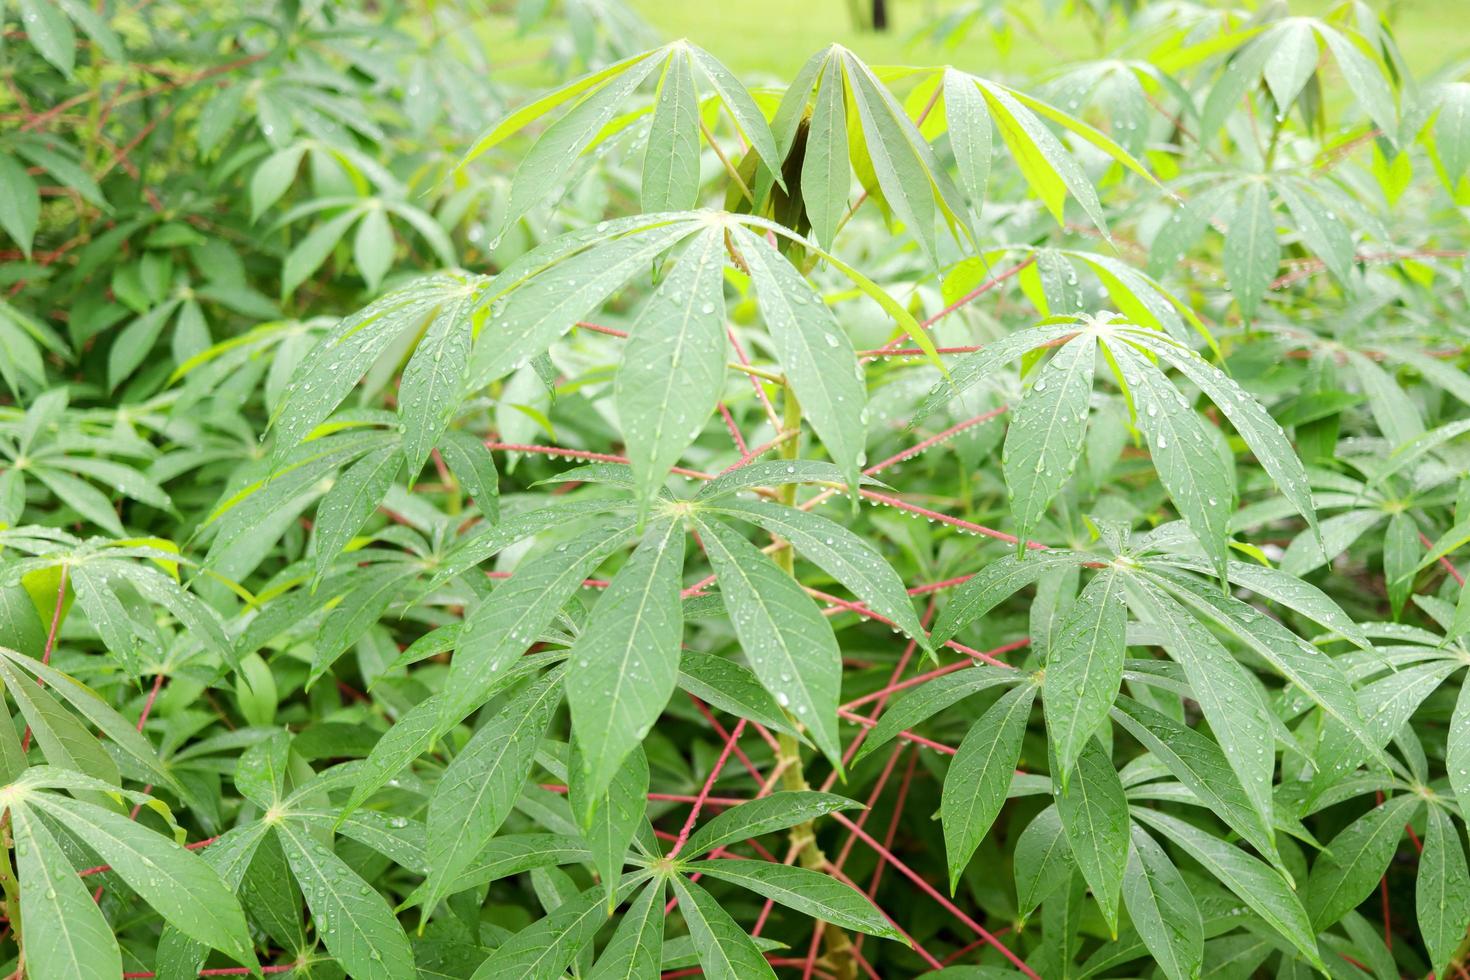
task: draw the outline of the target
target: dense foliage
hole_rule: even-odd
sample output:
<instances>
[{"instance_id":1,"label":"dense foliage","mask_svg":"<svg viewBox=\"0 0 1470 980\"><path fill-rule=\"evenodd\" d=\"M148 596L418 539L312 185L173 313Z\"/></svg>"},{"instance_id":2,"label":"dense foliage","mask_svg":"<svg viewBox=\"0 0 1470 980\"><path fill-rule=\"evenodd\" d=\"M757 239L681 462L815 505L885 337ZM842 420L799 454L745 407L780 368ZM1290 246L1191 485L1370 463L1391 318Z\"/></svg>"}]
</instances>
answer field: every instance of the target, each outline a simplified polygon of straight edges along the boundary
<instances>
[{"instance_id":1,"label":"dense foliage","mask_svg":"<svg viewBox=\"0 0 1470 980\"><path fill-rule=\"evenodd\" d=\"M1410 64L1378 11L1349 1L1317 18L1179 2L1052 1L1041 12L1119 45L1030 81L943 67L876 67L836 45L775 85L742 78L693 41L665 42L619 2L571 0L471 16L476 4L15 0L5 6L0 145L0 750L4 973L19 980L249 974L360 978L867 977L1421 977L1469 970L1470 600L1456 554L1470 539L1469 68ZM1024 31L1037 5L982 0L945 8L915 43L916 62L957 57L976 36Z\"/></svg>"}]
</instances>

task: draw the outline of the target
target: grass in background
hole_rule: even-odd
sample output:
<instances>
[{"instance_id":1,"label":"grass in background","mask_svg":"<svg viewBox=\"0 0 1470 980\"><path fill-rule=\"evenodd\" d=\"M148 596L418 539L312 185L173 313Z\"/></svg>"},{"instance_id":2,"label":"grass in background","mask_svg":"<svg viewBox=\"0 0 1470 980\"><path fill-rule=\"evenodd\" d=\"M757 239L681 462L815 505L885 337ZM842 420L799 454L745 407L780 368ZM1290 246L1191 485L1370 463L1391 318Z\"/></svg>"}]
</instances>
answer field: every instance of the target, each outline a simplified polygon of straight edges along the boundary
<instances>
[{"instance_id":1,"label":"grass in background","mask_svg":"<svg viewBox=\"0 0 1470 980\"><path fill-rule=\"evenodd\" d=\"M1040 0L1033 0L1034 18L1043 33L1039 38L1018 32L1007 51L999 48L986 32L977 29L959 46L944 49L913 37L916 31L957 5L937 0L889 0L890 30L881 34L854 29L850 3L868 4L871 0L743 0L729 5L685 0L630 0L635 8L669 38L686 37L713 52L739 74L762 73L788 81L810 55L834 41L850 48L870 64L949 63L971 71L994 76L1043 74L1056 65L1102 56L1095 38L1077 15L1046 20ZM1402 49L1422 76L1454 60L1470 57L1470 0L1399 0L1386 6ZM1294 12L1317 15L1334 5L1330 0L1291 3ZM1110 47L1118 41L1117 33L1106 42Z\"/></svg>"}]
</instances>

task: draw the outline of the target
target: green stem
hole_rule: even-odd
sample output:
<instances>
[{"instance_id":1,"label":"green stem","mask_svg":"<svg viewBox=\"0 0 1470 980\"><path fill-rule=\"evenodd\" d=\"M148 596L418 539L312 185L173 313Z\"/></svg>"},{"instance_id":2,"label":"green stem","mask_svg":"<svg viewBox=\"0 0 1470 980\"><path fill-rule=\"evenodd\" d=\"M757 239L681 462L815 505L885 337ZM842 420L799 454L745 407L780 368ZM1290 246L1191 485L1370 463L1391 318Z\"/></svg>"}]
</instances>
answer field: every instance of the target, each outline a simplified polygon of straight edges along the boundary
<instances>
[{"instance_id":1,"label":"green stem","mask_svg":"<svg viewBox=\"0 0 1470 980\"><path fill-rule=\"evenodd\" d=\"M857 974L851 939L842 929L830 923L823 923L827 968L840 980L853 980ZM803 767L800 744L793 735L778 732L777 764L783 789L790 791L804 791L810 789ZM791 828L788 839L802 867L819 871L829 863L817 842L813 822L808 820ZM783 390L783 431L799 433L801 425L800 405L788 385ZM778 565L794 577L794 549L787 542L772 555ZM797 488L796 484L785 484L778 489L777 500L787 506L795 506ZM799 459L800 438L791 438L781 446L780 457L789 460Z\"/></svg>"},{"instance_id":2,"label":"green stem","mask_svg":"<svg viewBox=\"0 0 1470 980\"><path fill-rule=\"evenodd\" d=\"M20 889L16 875L12 867L10 855L13 844L10 831L10 816L8 810L0 821L0 893L3 893L3 906L18 950L23 950L21 943L22 932L21 928Z\"/></svg>"}]
</instances>

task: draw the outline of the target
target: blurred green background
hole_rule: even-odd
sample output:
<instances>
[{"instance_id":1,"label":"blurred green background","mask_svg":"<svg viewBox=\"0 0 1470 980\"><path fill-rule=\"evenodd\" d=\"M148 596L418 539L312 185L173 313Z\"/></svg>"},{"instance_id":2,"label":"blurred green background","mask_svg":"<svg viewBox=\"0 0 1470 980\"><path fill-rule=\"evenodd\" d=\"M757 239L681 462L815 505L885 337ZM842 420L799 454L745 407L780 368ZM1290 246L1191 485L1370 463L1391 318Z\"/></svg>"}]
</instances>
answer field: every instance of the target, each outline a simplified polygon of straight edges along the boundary
<instances>
[{"instance_id":1,"label":"blurred green background","mask_svg":"<svg viewBox=\"0 0 1470 980\"><path fill-rule=\"evenodd\" d=\"M737 72L770 74L787 80L811 54L833 41L849 47L870 64L949 63L980 73L1036 75L1055 65L1104 55L1120 37L1105 38L1107 47L1100 50L1096 39L1076 16L1046 21L1040 0L1033 3L1037 35L1018 32L1007 50L1000 49L985 30L973 30L962 45L945 49L913 36L919 28L959 6L944 0L887 0L891 28L885 33L855 30L851 4L868 5L872 0L734 0L722 4L709 0L628 0L656 28L670 38L686 37L706 48ZM1452 61L1470 57L1470 0L1400 0L1373 5L1388 14L1403 52L1422 77ZM1336 0L1293 0L1291 12L1317 15L1337 5Z\"/></svg>"}]
</instances>

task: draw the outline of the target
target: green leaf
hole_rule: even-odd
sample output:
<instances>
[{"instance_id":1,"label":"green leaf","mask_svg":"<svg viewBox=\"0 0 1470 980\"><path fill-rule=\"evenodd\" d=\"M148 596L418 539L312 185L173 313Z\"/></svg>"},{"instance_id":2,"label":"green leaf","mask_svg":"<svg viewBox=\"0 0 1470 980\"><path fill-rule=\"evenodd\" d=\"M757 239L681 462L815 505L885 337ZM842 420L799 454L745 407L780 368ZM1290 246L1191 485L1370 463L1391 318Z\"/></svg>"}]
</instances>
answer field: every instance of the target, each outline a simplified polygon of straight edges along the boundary
<instances>
[{"instance_id":1,"label":"green leaf","mask_svg":"<svg viewBox=\"0 0 1470 980\"><path fill-rule=\"evenodd\" d=\"M936 383L910 419L909 428L916 426L950 401L963 394L1007 363L1036 348L1076 333L1077 324L1069 320L1061 323L1047 323L1009 333L999 339L984 345L980 351L966 354L951 366L949 378Z\"/></svg>"},{"instance_id":2,"label":"green leaf","mask_svg":"<svg viewBox=\"0 0 1470 980\"><path fill-rule=\"evenodd\" d=\"M694 943L704 975L711 980L775 980L776 975L753 940L718 903L700 886L681 875L674 875L671 880L682 913Z\"/></svg>"},{"instance_id":3,"label":"green leaf","mask_svg":"<svg viewBox=\"0 0 1470 980\"><path fill-rule=\"evenodd\" d=\"M821 921L849 930L904 942L903 936L864 895L851 886L824 873L805 868L770 862L730 858L704 862L698 866L705 876L733 883Z\"/></svg>"},{"instance_id":4,"label":"green leaf","mask_svg":"<svg viewBox=\"0 0 1470 980\"><path fill-rule=\"evenodd\" d=\"M499 477L493 455L480 440L466 432L458 430L448 430L439 437L439 450L450 472L474 501L481 513L490 524L499 522Z\"/></svg>"},{"instance_id":5,"label":"green leaf","mask_svg":"<svg viewBox=\"0 0 1470 980\"><path fill-rule=\"evenodd\" d=\"M1221 370L1210 366L1198 355L1157 332L1129 331L1128 339L1169 362L1207 395L1235 428L1282 494L1315 530L1317 522L1310 484L1305 469L1281 427L1253 396Z\"/></svg>"},{"instance_id":6,"label":"green leaf","mask_svg":"<svg viewBox=\"0 0 1470 980\"><path fill-rule=\"evenodd\" d=\"M1268 828L1272 826L1272 779L1275 766L1274 737L1269 710L1259 684L1204 627L1186 613L1175 600L1143 583L1128 582L1130 605L1161 630L1161 643L1170 656L1182 665L1191 691L1252 805Z\"/></svg>"},{"instance_id":7,"label":"green leaf","mask_svg":"<svg viewBox=\"0 0 1470 980\"><path fill-rule=\"evenodd\" d=\"M800 555L816 564L849 589L872 610L929 649L929 640L919 621L901 578L879 551L861 537L840 524L814 513L762 500L726 500L708 510L751 522L791 544Z\"/></svg>"},{"instance_id":8,"label":"green leaf","mask_svg":"<svg viewBox=\"0 0 1470 980\"><path fill-rule=\"evenodd\" d=\"M764 689L753 672L743 665L725 657L684 651L681 658L678 684L684 690L712 706L741 718L745 718L771 730L797 733L771 694Z\"/></svg>"},{"instance_id":9,"label":"green leaf","mask_svg":"<svg viewBox=\"0 0 1470 980\"><path fill-rule=\"evenodd\" d=\"M979 843L991 827L1007 797L1014 775L1036 690L1030 683L1004 693L975 723L964 738L951 762L943 784L940 811L943 827L951 893Z\"/></svg>"},{"instance_id":10,"label":"green leaf","mask_svg":"<svg viewBox=\"0 0 1470 980\"><path fill-rule=\"evenodd\" d=\"M689 53L676 47L668 59L659 83L653 117L644 154L641 202L643 211L648 213L691 209L697 204L700 172L700 133L699 106L695 89L693 66Z\"/></svg>"},{"instance_id":11,"label":"green leaf","mask_svg":"<svg viewBox=\"0 0 1470 980\"><path fill-rule=\"evenodd\" d=\"M1377 886L1404 835L1404 826L1414 818L1422 800L1414 794L1403 794L1377 806L1345 828L1332 839L1313 867L1306 888L1305 902L1313 924L1319 929L1325 928L1364 901Z\"/></svg>"},{"instance_id":12,"label":"green leaf","mask_svg":"<svg viewBox=\"0 0 1470 980\"><path fill-rule=\"evenodd\" d=\"M1122 681L1127 613L1121 572L1110 569L1097 574L1080 595L1048 647L1043 695L1047 731L1056 756L1061 784L1065 792L1071 767L1106 720Z\"/></svg>"},{"instance_id":13,"label":"green leaf","mask_svg":"<svg viewBox=\"0 0 1470 980\"><path fill-rule=\"evenodd\" d=\"M16 856L16 871L22 887L18 903L25 928L25 947L28 971L39 980L74 978L78 980L116 980L123 972L121 955L112 929L53 835L28 806L11 804L9 811Z\"/></svg>"},{"instance_id":14,"label":"green leaf","mask_svg":"<svg viewBox=\"0 0 1470 980\"><path fill-rule=\"evenodd\" d=\"M864 376L852 344L820 294L768 243L742 227L736 235L757 295L757 300L778 359L805 418L810 423L833 461L843 471L848 487L856 489L864 451L867 416Z\"/></svg>"},{"instance_id":15,"label":"green leaf","mask_svg":"<svg viewBox=\"0 0 1470 980\"><path fill-rule=\"evenodd\" d=\"M1310 23L1304 19L1288 20L1270 35L1271 49L1263 68L1263 74L1276 105L1278 117L1285 115L1291 108L1301 90L1316 70L1319 57L1318 42Z\"/></svg>"},{"instance_id":16,"label":"green leaf","mask_svg":"<svg viewBox=\"0 0 1470 980\"><path fill-rule=\"evenodd\" d=\"M521 930L501 944L472 974L471 980L537 980L561 976L580 951L591 943L608 918L602 901L602 889L598 885L561 904L549 914ZM621 901L650 876L648 871L640 871L624 876L618 884L617 900Z\"/></svg>"},{"instance_id":17,"label":"green leaf","mask_svg":"<svg viewBox=\"0 0 1470 980\"><path fill-rule=\"evenodd\" d=\"M1113 717L1160 761L1199 801L1246 841L1274 862L1279 861L1271 830L1242 789L1221 747L1201 733L1142 703L1121 695L1116 701Z\"/></svg>"},{"instance_id":18,"label":"green leaf","mask_svg":"<svg viewBox=\"0 0 1470 980\"><path fill-rule=\"evenodd\" d=\"M646 821L647 796L649 784L648 764L641 747L637 747L626 757L601 797L592 796L586 777L579 774L582 767L580 743L574 742L569 774L569 798L573 811L582 821L584 838L607 893L609 915L613 912L614 886L622 872L630 844Z\"/></svg>"},{"instance_id":19,"label":"green leaf","mask_svg":"<svg viewBox=\"0 0 1470 980\"><path fill-rule=\"evenodd\" d=\"M1189 887L1165 852L1146 831L1134 824L1131 828L1131 845L1122 886L1122 894L1132 923L1169 980L1188 980L1199 975L1204 955L1204 932L1199 911Z\"/></svg>"},{"instance_id":20,"label":"green leaf","mask_svg":"<svg viewBox=\"0 0 1470 980\"><path fill-rule=\"evenodd\" d=\"M300 884L321 942L347 973L358 980L394 980L416 974L414 953L403 930L384 898L325 843L288 819L275 824L276 833L283 847L293 875Z\"/></svg>"},{"instance_id":21,"label":"green leaf","mask_svg":"<svg viewBox=\"0 0 1470 980\"><path fill-rule=\"evenodd\" d=\"M588 624L568 654L572 668L567 675L566 692L590 799L600 799L627 757L642 741L666 706L677 682L683 621L679 591L684 559L684 528L681 521L666 518L650 526L638 548L618 572L595 606Z\"/></svg>"},{"instance_id":22,"label":"green leaf","mask_svg":"<svg viewBox=\"0 0 1470 980\"><path fill-rule=\"evenodd\" d=\"M1470 921L1470 880L1461 833L1444 810L1439 805L1430 805L1422 853L1419 862L1416 893L1417 918L1421 935L1429 952L1430 965L1436 976L1445 976L1447 966L1464 938L1466 923Z\"/></svg>"},{"instance_id":23,"label":"green leaf","mask_svg":"<svg viewBox=\"0 0 1470 980\"><path fill-rule=\"evenodd\" d=\"M1071 880L1075 861L1063 829L1057 806L1053 804L1042 811L1029 823L1016 840L1012 855L1018 898L1018 912L1023 920L1030 915L1041 902Z\"/></svg>"},{"instance_id":24,"label":"green leaf","mask_svg":"<svg viewBox=\"0 0 1470 980\"><path fill-rule=\"evenodd\" d=\"M937 647L951 639L959 630L982 617L1020 589L1034 582L1050 569L1077 564L1086 559L1064 551L1040 551L1023 554L1007 555L987 565L953 591L948 603L941 612L930 635L931 642Z\"/></svg>"},{"instance_id":25,"label":"green leaf","mask_svg":"<svg viewBox=\"0 0 1470 980\"><path fill-rule=\"evenodd\" d=\"M32 245L40 214L40 198L37 186L24 165L14 156L8 153L0 158L0 226L20 247L26 258L30 258ZM47 10L49 6L41 0L23 0L28 4Z\"/></svg>"},{"instance_id":26,"label":"green leaf","mask_svg":"<svg viewBox=\"0 0 1470 980\"><path fill-rule=\"evenodd\" d=\"M156 783L178 789L178 783L174 775L159 759L157 753L146 737L139 732L135 724L122 716L95 692L56 668L20 653L0 647L0 656L31 673L53 693L69 704L103 734L115 748L133 764L149 774L149 778ZM6 671L3 675L8 683L16 675Z\"/></svg>"},{"instance_id":27,"label":"green leaf","mask_svg":"<svg viewBox=\"0 0 1470 980\"><path fill-rule=\"evenodd\" d=\"M70 769L114 785L121 783L117 766L111 756L95 737L45 690L20 673L8 659L0 659L0 677L34 735L43 755L50 764Z\"/></svg>"},{"instance_id":28,"label":"green leaf","mask_svg":"<svg viewBox=\"0 0 1470 980\"><path fill-rule=\"evenodd\" d=\"M1091 889L1111 932L1116 936L1118 902L1129 854L1129 832L1128 805L1121 782L1107 751L1095 740L1088 740L1079 754L1075 776L1057 792L1055 800L1061 822L1077 866Z\"/></svg>"},{"instance_id":29,"label":"green leaf","mask_svg":"<svg viewBox=\"0 0 1470 980\"><path fill-rule=\"evenodd\" d=\"M934 184L935 173L927 165L921 148L928 150L927 144L893 97L866 66L851 53L844 50L829 61L829 72L837 63L843 67L848 93L860 124L867 157L883 200L932 262L938 262Z\"/></svg>"},{"instance_id":30,"label":"green leaf","mask_svg":"<svg viewBox=\"0 0 1470 980\"><path fill-rule=\"evenodd\" d=\"M1159 478L1179 512L1211 560L1222 582L1226 579L1227 543L1229 536L1229 519L1235 497L1234 474L1230 461L1216 451L1216 435L1164 375L1131 347L1110 343L1109 350L1120 364L1137 412L1137 424L1144 435Z\"/></svg>"},{"instance_id":31,"label":"green leaf","mask_svg":"<svg viewBox=\"0 0 1470 980\"><path fill-rule=\"evenodd\" d=\"M311 230L285 257L281 273L281 298L286 298L315 273L331 254L350 227L363 213L360 209L354 208L329 219Z\"/></svg>"},{"instance_id":32,"label":"green leaf","mask_svg":"<svg viewBox=\"0 0 1470 980\"><path fill-rule=\"evenodd\" d=\"M1019 542L1017 548L1022 550L1053 499L1072 475L1085 438L1097 343L1094 335L1086 334L1060 348L1043 366L1013 415L1007 430L1002 460Z\"/></svg>"},{"instance_id":33,"label":"green leaf","mask_svg":"<svg viewBox=\"0 0 1470 980\"><path fill-rule=\"evenodd\" d=\"M408 329L418 329L439 306L464 290L464 284L454 276L431 276L394 292L340 321L299 365L271 418L276 437L271 454L272 465L278 465L305 437L331 414L385 350Z\"/></svg>"},{"instance_id":34,"label":"green leaf","mask_svg":"<svg viewBox=\"0 0 1470 980\"><path fill-rule=\"evenodd\" d=\"M402 459L396 446L388 446L368 454L346 469L319 503L314 528L314 543L316 550L316 577L319 582L334 560L378 507L402 468Z\"/></svg>"},{"instance_id":35,"label":"green leaf","mask_svg":"<svg viewBox=\"0 0 1470 980\"><path fill-rule=\"evenodd\" d=\"M533 643L597 565L628 540L634 530L626 518L600 522L578 537L521 562L510 579L499 586L466 618L444 689L443 716L446 724L453 724L484 701L484 689Z\"/></svg>"},{"instance_id":36,"label":"green leaf","mask_svg":"<svg viewBox=\"0 0 1470 980\"><path fill-rule=\"evenodd\" d=\"M723 236L713 228L697 237L677 260L632 325L615 381L614 398L634 478L642 501L650 501L672 467L698 435L718 403L724 384L726 358Z\"/></svg>"},{"instance_id":37,"label":"green leaf","mask_svg":"<svg viewBox=\"0 0 1470 980\"><path fill-rule=\"evenodd\" d=\"M1223 256L1224 269L1242 314L1247 318L1254 317L1269 284L1275 276L1280 263L1280 247L1276 235L1275 217L1270 202L1268 186L1262 179L1249 183L1229 221Z\"/></svg>"},{"instance_id":38,"label":"green leaf","mask_svg":"<svg viewBox=\"0 0 1470 980\"><path fill-rule=\"evenodd\" d=\"M750 666L763 685L808 731L818 748L841 770L836 714L842 673L840 651L830 623L796 581L740 534L717 520L697 519L701 540L716 576L722 600Z\"/></svg>"},{"instance_id":39,"label":"green leaf","mask_svg":"<svg viewBox=\"0 0 1470 980\"><path fill-rule=\"evenodd\" d=\"M592 144L634 91L664 58L646 57L640 60L630 59L622 63L620 72L582 98L563 116L545 130L522 158L512 181L508 203L496 234L497 238L535 206L554 199L560 186L572 171L582 153ZM481 140L465 159L471 159L487 145L488 136Z\"/></svg>"},{"instance_id":40,"label":"green leaf","mask_svg":"<svg viewBox=\"0 0 1470 980\"><path fill-rule=\"evenodd\" d=\"M43 0L18 0L21 21L31 44L39 54L54 66L64 75L71 76L75 62L76 36L71 23L63 12L60 5Z\"/></svg>"},{"instance_id":41,"label":"green leaf","mask_svg":"<svg viewBox=\"0 0 1470 980\"><path fill-rule=\"evenodd\" d=\"M1299 900L1283 876L1239 849L1216 838L1183 821L1154 810L1134 809L1134 815L1166 836L1202 865L1305 956L1310 964L1325 972L1317 947L1313 929Z\"/></svg>"},{"instance_id":42,"label":"green leaf","mask_svg":"<svg viewBox=\"0 0 1470 980\"><path fill-rule=\"evenodd\" d=\"M562 672L554 670L536 681L475 732L445 770L429 802L427 858L431 869L425 884L425 917L448 891L449 886L491 840L512 809L534 765L537 748L562 697Z\"/></svg>"},{"instance_id":43,"label":"green leaf","mask_svg":"<svg viewBox=\"0 0 1470 980\"><path fill-rule=\"evenodd\" d=\"M253 968L256 962L245 918L234 896L212 868L197 855L120 814L85 801L47 793L28 795L26 805L38 807L88 844L134 891L173 925L194 940L221 951L239 963Z\"/></svg>"},{"instance_id":44,"label":"green leaf","mask_svg":"<svg viewBox=\"0 0 1470 980\"><path fill-rule=\"evenodd\" d=\"M1175 597L1205 619L1217 624L1261 657L1304 693L1330 717L1346 728L1387 769L1388 761L1367 727L1357 695L1342 668L1319 648L1300 639L1279 622L1261 613L1249 604L1231 596L1224 596L1192 583L1187 587L1180 587L1180 583L1172 582L1166 584Z\"/></svg>"},{"instance_id":45,"label":"green leaf","mask_svg":"<svg viewBox=\"0 0 1470 980\"><path fill-rule=\"evenodd\" d=\"M687 862L709 851L803 823L834 812L861 808L859 804L841 796L811 791L780 791L724 810L699 827L689 838L679 856L681 860Z\"/></svg>"},{"instance_id":46,"label":"green leaf","mask_svg":"<svg viewBox=\"0 0 1470 980\"><path fill-rule=\"evenodd\" d=\"M657 878L639 894L620 919L617 927L588 976L588 980L639 980L659 974L664 954L663 936L665 924L664 907L665 879Z\"/></svg>"},{"instance_id":47,"label":"green leaf","mask_svg":"<svg viewBox=\"0 0 1470 980\"><path fill-rule=\"evenodd\" d=\"M460 297L447 300L430 320L423 336L403 370L398 389L398 411L401 423L403 453L410 479L416 476L433 448L438 445L463 396L476 317L474 312L479 299L478 290L470 287ZM450 452L445 449L446 462Z\"/></svg>"},{"instance_id":48,"label":"green leaf","mask_svg":"<svg viewBox=\"0 0 1470 980\"><path fill-rule=\"evenodd\" d=\"M877 724L869 730L853 761L854 765L877 749L946 708L975 693L998 685L1023 683L1028 679L1021 671L982 664L975 665L936 677L888 705L879 717Z\"/></svg>"},{"instance_id":49,"label":"green leaf","mask_svg":"<svg viewBox=\"0 0 1470 980\"><path fill-rule=\"evenodd\" d=\"M544 351L578 321L586 317L633 276L648 269L657 257L697 230L701 225L685 220L661 224L608 241L550 265L520 283L509 294L492 299L488 318L478 333L468 368L467 390L477 390L507 375ZM495 281L514 280L507 269Z\"/></svg>"},{"instance_id":50,"label":"green leaf","mask_svg":"<svg viewBox=\"0 0 1470 980\"><path fill-rule=\"evenodd\" d=\"M1397 115L1392 91L1385 73L1344 34L1332 29L1326 29L1319 25L1317 29L1333 55L1344 80L1363 110L1391 142L1397 131Z\"/></svg>"},{"instance_id":51,"label":"green leaf","mask_svg":"<svg viewBox=\"0 0 1470 980\"><path fill-rule=\"evenodd\" d=\"M828 58L824 63L808 130L805 154L801 170L801 198L815 238L822 246L830 248L847 211L852 178L848 155L847 112L842 64L838 59Z\"/></svg>"},{"instance_id":52,"label":"green leaf","mask_svg":"<svg viewBox=\"0 0 1470 980\"><path fill-rule=\"evenodd\" d=\"M370 203L357 227L353 244L353 257L355 265L362 276L369 292L376 292L392 265L396 243L386 210L377 201Z\"/></svg>"},{"instance_id":53,"label":"green leaf","mask_svg":"<svg viewBox=\"0 0 1470 980\"><path fill-rule=\"evenodd\" d=\"M944 106L951 151L954 156L961 185L969 199L972 212L979 215L986 194L993 155L993 125L984 99L975 83L962 73L946 68L943 79Z\"/></svg>"}]
</instances>

